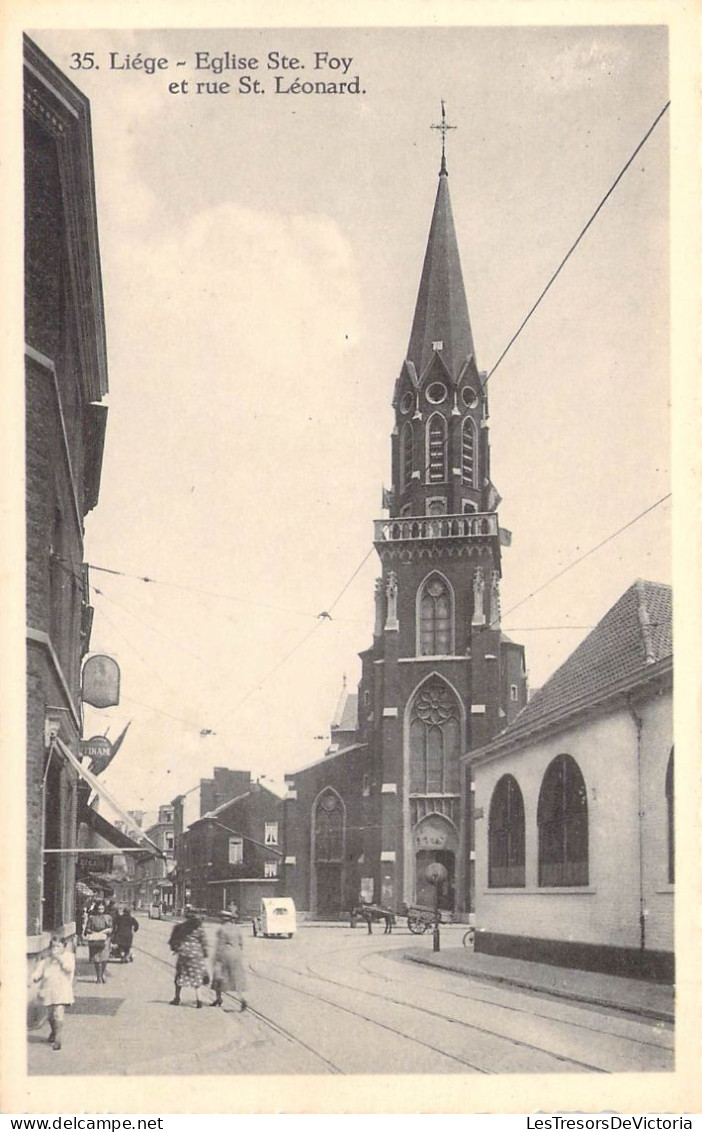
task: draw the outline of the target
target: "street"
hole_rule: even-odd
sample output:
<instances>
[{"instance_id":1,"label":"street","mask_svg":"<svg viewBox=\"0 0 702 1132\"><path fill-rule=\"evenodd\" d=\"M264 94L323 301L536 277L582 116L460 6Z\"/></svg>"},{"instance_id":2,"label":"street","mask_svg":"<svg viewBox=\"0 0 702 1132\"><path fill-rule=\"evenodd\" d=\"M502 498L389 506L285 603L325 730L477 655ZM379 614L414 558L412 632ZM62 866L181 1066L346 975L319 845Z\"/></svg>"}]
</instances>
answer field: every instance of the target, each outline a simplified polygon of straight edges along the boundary
<instances>
[{"instance_id":1,"label":"street","mask_svg":"<svg viewBox=\"0 0 702 1132\"><path fill-rule=\"evenodd\" d=\"M245 924L245 959L249 971L248 1010L240 1015L234 1000L225 1001L225 1010L194 1010L194 992L185 990L181 1008L171 1007L173 962L167 943L173 923L141 919L133 965L111 964L107 987L97 986L81 948L76 986L76 1007L69 1014L63 1051L53 1053L42 1030L30 1035L30 1073L101 1074L410 1073L502 1073L653 1072L673 1069L673 1030L667 1023L589 1006L407 962L403 953L419 948L431 951L431 936L413 937L401 922L393 935L367 934L365 927L303 925L293 940L253 938ZM442 929L442 951L461 947L462 926ZM206 925L208 936L213 939L216 925Z\"/></svg>"}]
</instances>

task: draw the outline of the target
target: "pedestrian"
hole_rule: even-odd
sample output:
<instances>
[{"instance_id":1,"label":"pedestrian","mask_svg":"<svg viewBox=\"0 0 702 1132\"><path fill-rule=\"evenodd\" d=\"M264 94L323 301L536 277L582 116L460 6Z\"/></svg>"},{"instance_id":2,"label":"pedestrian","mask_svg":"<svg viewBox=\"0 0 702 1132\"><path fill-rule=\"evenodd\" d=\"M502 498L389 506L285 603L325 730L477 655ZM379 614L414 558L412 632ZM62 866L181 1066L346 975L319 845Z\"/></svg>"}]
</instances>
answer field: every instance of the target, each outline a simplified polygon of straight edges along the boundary
<instances>
[{"instance_id":1,"label":"pedestrian","mask_svg":"<svg viewBox=\"0 0 702 1132\"><path fill-rule=\"evenodd\" d=\"M138 931L140 926L129 908L123 906L116 915L112 935L112 942L120 954L121 963L133 962L132 950L133 936Z\"/></svg>"},{"instance_id":2,"label":"pedestrian","mask_svg":"<svg viewBox=\"0 0 702 1132\"><path fill-rule=\"evenodd\" d=\"M195 988L196 1004L198 1009L202 1008L201 988L209 983L209 977L206 969L205 960L208 954L207 938L200 918L190 904L184 907L185 922L175 925L169 940L170 949L177 955L175 975L175 993L170 1005L181 1005L181 988L188 986Z\"/></svg>"},{"instance_id":3,"label":"pedestrian","mask_svg":"<svg viewBox=\"0 0 702 1132\"><path fill-rule=\"evenodd\" d=\"M54 1050L61 1050L65 1008L74 1002L73 983L75 971L75 955L61 935L52 934L48 956L38 964L33 975L33 982L39 982L38 998L47 1007L50 1030L49 1039Z\"/></svg>"},{"instance_id":4,"label":"pedestrian","mask_svg":"<svg viewBox=\"0 0 702 1132\"><path fill-rule=\"evenodd\" d=\"M236 920L236 915L226 908L221 914L222 923L217 931L213 964L212 986L215 993L215 999L211 1006L222 1006L224 993L233 993L239 1003L239 1011L243 1012L248 1006L243 994L246 987L246 976L243 960L243 934Z\"/></svg>"},{"instance_id":5,"label":"pedestrian","mask_svg":"<svg viewBox=\"0 0 702 1132\"><path fill-rule=\"evenodd\" d=\"M106 914L104 902L99 901L96 906L95 911L90 914L87 921L85 932L85 936L88 942L89 956L95 967L97 983L105 983L105 975L109 957L110 939L112 932L112 922L110 917Z\"/></svg>"}]
</instances>

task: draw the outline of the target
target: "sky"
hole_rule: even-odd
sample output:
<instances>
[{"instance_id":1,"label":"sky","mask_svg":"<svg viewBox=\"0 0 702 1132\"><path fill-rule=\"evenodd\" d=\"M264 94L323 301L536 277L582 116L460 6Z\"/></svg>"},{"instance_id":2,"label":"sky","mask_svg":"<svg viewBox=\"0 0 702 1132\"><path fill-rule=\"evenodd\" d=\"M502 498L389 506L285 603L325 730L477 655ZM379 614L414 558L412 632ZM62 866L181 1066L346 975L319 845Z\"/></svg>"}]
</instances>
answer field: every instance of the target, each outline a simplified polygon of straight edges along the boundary
<instances>
[{"instance_id":1,"label":"sky","mask_svg":"<svg viewBox=\"0 0 702 1132\"><path fill-rule=\"evenodd\" d=\"M115 656L123 674L119 707L85 711L85 735L129 733L103 781L127 808L153 810L222 766L240 767L277 789L285 774L322 757L344 675L353 689L361 673L357 654L372 641L374 579L381 571L371 543L383 485L389 486L393 388L406 352L437 182L440 100L447 104L449 183L479 368L489 371L623 166L668 100L667 39L664 27L614 27L30 31L36 42L90 99L108 351L109 415L99 504L85 522L94 616L91 650ZM506 632L525 645L530 685L538 688L637 577L670 582L670 502L665 502L511 613L535 589L670 492L668 228L668 115L664 115L537 311L489 381L492 477L501 495L500 524L514 533L503 553L502 607ZM196 53L222 54L260 60L259 71L195 71ZM357 77L360 94L275 93L293 83ZM168 59L168 68L149 74L124 65L136 55ZM305 70L267 69L270 51L299 59ZM238 93L240 76L258 77L265 93ZM196 81L231 83L226 93L195 93ZM334 68L315 65L316 53L351 63ZM98 67L71 66L90 51ZM186 79L187 94L168 91Z\"/></svg>"}]
</instances>

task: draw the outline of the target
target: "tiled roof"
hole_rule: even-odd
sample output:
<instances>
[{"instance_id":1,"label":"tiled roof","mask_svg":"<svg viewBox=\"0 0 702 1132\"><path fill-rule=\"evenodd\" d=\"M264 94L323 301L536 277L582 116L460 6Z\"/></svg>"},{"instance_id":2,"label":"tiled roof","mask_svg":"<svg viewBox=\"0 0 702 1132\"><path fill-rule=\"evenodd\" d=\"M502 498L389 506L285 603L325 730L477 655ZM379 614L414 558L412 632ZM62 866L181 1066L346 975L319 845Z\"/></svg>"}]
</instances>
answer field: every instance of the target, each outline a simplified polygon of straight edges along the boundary
<instances>
[{"instance_id":1,"label":"tiled roof","mask_svg":"<svg viewBox=\"0 0 702 1132\"><path fill-rule=\"evenodd\" d=\"M564 710L582 700L599 695L654 663L672 655L672 590L668 585L640 580L630 586L585 639L530 700L503 735L511 735Z\"/></svg>"}]
</instances>

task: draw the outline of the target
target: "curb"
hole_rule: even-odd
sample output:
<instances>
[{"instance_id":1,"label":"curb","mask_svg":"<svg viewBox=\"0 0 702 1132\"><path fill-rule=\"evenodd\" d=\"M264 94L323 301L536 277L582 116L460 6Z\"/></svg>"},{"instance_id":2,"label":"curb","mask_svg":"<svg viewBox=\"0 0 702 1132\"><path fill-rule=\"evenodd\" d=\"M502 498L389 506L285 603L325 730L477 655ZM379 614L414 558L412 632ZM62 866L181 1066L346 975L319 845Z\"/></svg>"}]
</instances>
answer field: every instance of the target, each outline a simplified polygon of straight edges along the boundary
<instances>
[{"instance_id":1,"label":"curb","mask_svg":"<svg viewBox=\"0 0 702 1132\"><path fill-rule=\"evenodd\" d=\"M422 956L405 954L403 958L407 961L416 963L438 970L448 971L486 982L515 986L552 997L617 1010L635 1015L669 1023L675 1023L675 1012L661 1010L643 1005L635 1006L588 994L548 987L522 977L499 974L491 974L481 971L468 970L463 967L435 963Z\"/></svg>"}]
</instances>

